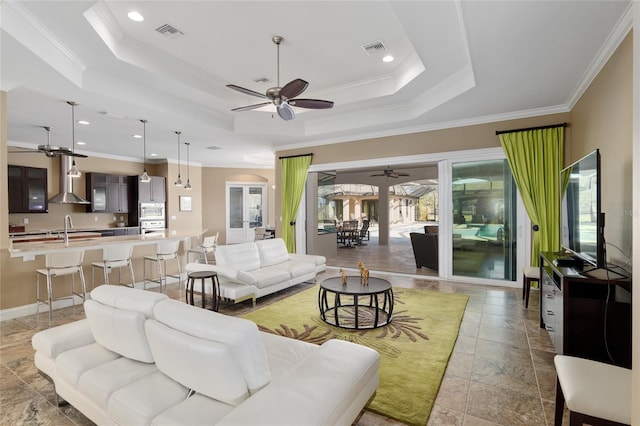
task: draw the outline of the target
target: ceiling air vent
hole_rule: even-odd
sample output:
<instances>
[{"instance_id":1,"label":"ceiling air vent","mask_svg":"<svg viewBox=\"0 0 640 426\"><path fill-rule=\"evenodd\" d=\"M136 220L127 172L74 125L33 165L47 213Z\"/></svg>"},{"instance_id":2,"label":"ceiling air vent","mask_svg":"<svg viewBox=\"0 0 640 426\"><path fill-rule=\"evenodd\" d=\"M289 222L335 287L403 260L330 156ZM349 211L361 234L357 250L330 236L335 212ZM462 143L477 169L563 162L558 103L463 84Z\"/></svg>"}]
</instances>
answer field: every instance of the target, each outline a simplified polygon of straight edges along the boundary
<instances>
[{"instance_id":1,"label":"ceiling air vent","mask_svg":"<svg viewBox=\"0 0 640 426\"><path fill-rule=\"evenodd\" d=\"M184 35L184 33L176 28L169 24L164 24L160 26L155 30L155 31L164 36L172 39L180 37Z\"/></svg>"},{"instance_id":2,"label":"ceiling air vent","mask_svg":"<svg viewBox=\"0 0 640 426\"><path fill-rule=\"evenodd\" d=\"M382 52L386 51L387 49L386 45L380 40L377 41L368 43L367 43L361 46L368 55L373 55Z\"/></svg>"},{"instance_id":3,"label":"ceiling air vent","mask_svg":"<svg viewBox=\"0 0 640 426\"><path fill-rule=\"evenodd\" d=\"M215 146L210 146L205 149L212 150L217 150L221 149L221 147Z\"/></svg>"},{"instance_id":4,"label":"ceiling air vent","mask_svg":"<svg viewBox=\"0 0 640 426\"><path fill-rule=\"evenodd\" d=\"M264 84L265 83L269 83L271 80L269 78L265 77L259 77L252 80L254 81L252 82Z\"/></svg>"}]
</instances>

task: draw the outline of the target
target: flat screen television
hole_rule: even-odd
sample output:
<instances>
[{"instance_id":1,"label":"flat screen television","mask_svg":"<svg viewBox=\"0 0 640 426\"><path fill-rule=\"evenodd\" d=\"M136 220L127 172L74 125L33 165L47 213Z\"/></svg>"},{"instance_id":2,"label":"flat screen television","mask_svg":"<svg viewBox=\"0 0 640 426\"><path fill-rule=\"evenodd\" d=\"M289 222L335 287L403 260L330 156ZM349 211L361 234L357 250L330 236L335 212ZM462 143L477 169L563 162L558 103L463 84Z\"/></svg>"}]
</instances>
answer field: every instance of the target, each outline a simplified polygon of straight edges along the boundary
<instances>
[{"instance_id":1,"label":"flat screen television","mask_svg":"<svg viewBox=\"0 0 640 426\"><path fill-rule=\"evenodd\" d=\"M599 269L606 269L606 259L604 235L604 214L601 209L601 187L600 153L597 149L561 171L560 179L562 199L561 207L562 227L561 231L562 239L561 246L575 256Z\"/></svg>"}]
</instances>

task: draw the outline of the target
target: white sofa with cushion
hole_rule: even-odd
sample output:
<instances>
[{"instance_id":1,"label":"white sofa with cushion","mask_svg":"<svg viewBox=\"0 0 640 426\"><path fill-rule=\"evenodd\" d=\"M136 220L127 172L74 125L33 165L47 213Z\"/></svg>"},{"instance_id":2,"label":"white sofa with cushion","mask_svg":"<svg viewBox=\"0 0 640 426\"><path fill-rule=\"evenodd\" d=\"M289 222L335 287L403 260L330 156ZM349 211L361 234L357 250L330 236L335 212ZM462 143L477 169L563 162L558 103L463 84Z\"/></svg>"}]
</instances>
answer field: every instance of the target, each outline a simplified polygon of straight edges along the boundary
<instances>
[{"instance_id":1,"label":"white sofa with cushion","mask_svg":"<svg viewBox=\"0 0 640 426\"><path fill-rule=\"evenodd\" d=\"M258 331L254 322L221 314L169 299L166 295L118 286L103 285L91 292L91 299L85 302L86 319L38 332L32 339L36 367L52 379L56 393L98 425L322 425L351 424L375 392L378 382L379 354L372 349L346 341L330 340L320 346Z\"/></svg>"},{"instance_id":2,"label":"white sofa with cushion","mask_svg":"<svg viewBox=\"0 0 640 426\"><path fill-rule=\"evenodd\" d=\"M270 294L303 282L314 280L317 273L324 271L326 267L326 257L317 255L295 254L288 253L284 240L277 238L239 244L218 246L215 253L216 264L188 263L186 269L187 273L198 271L213 271L217 273L220 285L220 297L237 302L253 298L254 305L257 298ZM205 280L205 292L211 294L211 280Z\"/></svg>"}]
</instances>

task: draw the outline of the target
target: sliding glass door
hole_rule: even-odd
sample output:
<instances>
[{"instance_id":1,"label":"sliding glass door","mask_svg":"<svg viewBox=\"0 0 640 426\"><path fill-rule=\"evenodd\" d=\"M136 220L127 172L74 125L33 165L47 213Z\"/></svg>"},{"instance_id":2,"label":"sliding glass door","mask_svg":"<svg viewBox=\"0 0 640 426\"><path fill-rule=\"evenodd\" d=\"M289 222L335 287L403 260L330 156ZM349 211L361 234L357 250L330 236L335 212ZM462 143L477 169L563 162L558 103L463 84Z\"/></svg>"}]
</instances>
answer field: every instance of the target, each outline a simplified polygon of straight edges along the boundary
<instances>
[{"instance_id":1,"label":"sliding glass door","mask_svg":"<svg viewBox=\"0 0 640 426\"><path fill-rule=\"evenodd\" d=\"M452 233L451 231L452 265L452 275L457 276L513 281L516 279L516 233L517 225L516 188L506 159L452 163L451 168Z\"/></svg>"}]
</instances>

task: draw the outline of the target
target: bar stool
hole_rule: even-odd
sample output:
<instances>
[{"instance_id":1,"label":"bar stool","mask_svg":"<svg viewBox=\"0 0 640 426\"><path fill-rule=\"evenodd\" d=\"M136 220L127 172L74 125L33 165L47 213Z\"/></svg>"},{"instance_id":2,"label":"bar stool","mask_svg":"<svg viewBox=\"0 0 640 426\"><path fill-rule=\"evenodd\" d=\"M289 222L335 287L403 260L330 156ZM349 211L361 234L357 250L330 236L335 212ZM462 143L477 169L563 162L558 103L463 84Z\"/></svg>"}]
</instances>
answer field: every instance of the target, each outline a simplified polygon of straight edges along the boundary
<instances>
[{"instance_id":1,"label":"bar stool","mask_svg":"<svg viewBox=\"0 0 640 426\"><path fill-rule=\"evenodd\" d=\"M84 251L72 251L68 252L64 252L47 254L45 258L45 268L36 270L37 299L36 303L37 307L37 314L39 314L39 308L41 302L49 305L49 320L52 321L52 302L56 300L68 299L71 298L75 306L75 296L82 298L83 302L86 298L86 286L82 266L84 255ZM72 282L71 295L69 296L53 299L52 284L52 278L65 275L72 275ZM46 276L47 284L47 292L48 296L47 300L40 299L40 275ZM75 292L75 273L79 274L82 288L82 294Z\"/></svg>"},{"instance_id":2,"label":"bar stool","mask_svg":"<svg viewBox=\"0 0 640 426\"><path fill-rule=\"evenodd\" d=\"M198 255L198 262L202 259L204 259L204 263L208 265L208 261L207 257L208 253L214 253L215 257L215 249L217 246L217 244L219 233L212 236L204 237L202 244L188 250L187 253L187 262L189 262L189 254L194 253Z\"/></svg>"},{"instance_id":3,"label":"bar stool","mask_svg":"<svg viewBox=\"0 0 640 426\"><path fill-rule=\"evenodd\" d=\"M557 374L555 413L555 426L562 426L565 401L569 411L570 425L581 425L585 423L596 426L605 425L614 426L627 425L631 424L631 396L632 378L630 369L572 356L556 355L554 361Z\"/></svg>"},{"instance_id":4,"label":"bar stool","mask_svg":"<svg viewBox=\"0 0 640 426\"><path fill-rule=\"evenodd\" d=\"M212 310L217 312L219 308L219 295L220 293L218 276L216 272L210 271L197 271L189 273L185 290L185 299L187 304L194 305L193 289L195 280L200 278L201 282L201 293L202 299L201 304L202 308L205 308L205 279L211 279L212 295L213 298L212 303Z\"/></svg>"},{"instance_id":5,"label":"bar stool","mask_svg":"<svg viewBox=\"0 0 640 426\"><path fill-rule=\"evenodd\" d=\"M528 308L529 298L531 286L531 282L534 281L538 282L538 285L540 285L540 267L525 267L523 270L523 300L525 300L525 308Z\"/></svg>"},{"instance_id":6,"label":"bar stool","mask_svg":"<svg viewBox=\"0 0 640 426\"><path fill-rule=\"evenodd\" d=\"M144 257L143 270L143 287L145 290L147 281L158 282L160 286L160 291L163 292L163 281L165 290L166 288L166 280L167 276L176 277L179 281L181 274L181 269L180 260L178 254L178 250L180 242L178 239L174 241L160 242L156 245L156 254L147 256ZM157 281L153 279L146 279L146 262L148 261L156 262L157 270L159 277ZM166 260L175 260L177 265L178 275L167 275L166 268Z\"/></svg>"},{"instance_id":7,"label":"bar stool","mask_svg":"<svg viewBox=\"0 0 640 426\"><path fill-rule=\"evenodd\" d=\"M109 284L108 276L113 268L118 268L119 277L118 282L121 285L128 285L122 283L121 276L121 268L128 265L131 277L131 283L130 287L135 287L134 270L133 272L132 259L133 245L118 245L116 246L108 246L103 249L103 260L98 262L93 262L91 271L92 273L92 289L95 288L94 273L94 268L102 268L104 275L104 283Z\"/></svg>"}]
</instances>

